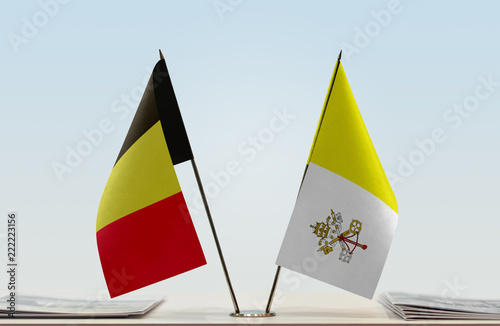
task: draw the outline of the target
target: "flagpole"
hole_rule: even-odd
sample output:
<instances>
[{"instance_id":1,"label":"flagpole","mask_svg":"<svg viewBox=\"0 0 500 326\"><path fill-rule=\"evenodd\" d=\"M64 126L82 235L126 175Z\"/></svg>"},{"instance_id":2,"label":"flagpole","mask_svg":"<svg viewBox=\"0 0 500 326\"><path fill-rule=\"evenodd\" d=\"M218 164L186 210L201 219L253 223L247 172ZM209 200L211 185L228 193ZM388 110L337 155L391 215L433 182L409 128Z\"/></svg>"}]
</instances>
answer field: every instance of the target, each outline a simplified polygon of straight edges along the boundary
<instances>
[{"instance_id":1,"label":"flagpole","mask_svg":"<svg viewBox=\"0 0 500 326\"><path fill-rule=\"evenodd\" d=\"M191 159L190 159L195 176L202 199L207 216L209 221L210 226L215 242L218 253L221 263L225 277L229 290L232 302L234 307L235 313L239 314L240 312L236 297L232 286L227 268L225 262L222 251L215 228L215 227L208 204L196 164L191 152ZM161 61L165 59L160 48L159 53Z\"/></svg>"},{"instance_id":2,"label":"flagpole","mask_svg":"<svg viewBox=\"0 0 500 326\"><path fill-rule=\"evenodd\" d=\"M210 211L204 190L201 181L197 167L194 158L191 161L192 165L204 206L209 222L210 226L215 242L218 253L221 263L225 277L229 290L231 298L234 308L236 314L240 314L240 311L233 288L230 279L229 274L225 262L220 244L218 238L213 220Z\"/></svg>"},{"instance_id":3,"label":"flagpole","mask_svg":"<svg viewBox=\"0 0 500 326\"><path fill-rule=\"evenodd\" d=\"M302 179L301 186L306 174L309 163L316 141L326 109L336 77L339 66L340 60L341 60L342 50L341 50L338 57L336 67L332 79L328 92L328 95L321 115L319 124L314 138L313 143L306 167ZM270 313L271 306L273 301L281 269L281 266L278 265L276 271L275 277L272 286L268 301L267 303L265 312ZM300 187L299 190L300 193Z\"/></svg>"},{"instance_id":4,"label":"flagpole","mask_svg":"<svg viewBox=\"0 0 500 326\"><path fill-rule=\"evenodd\" d=\"M270 313L270 311L273 300L279 277L281 269L281 266L278 265L277 267L275 276L270 294L266 308L266 313Z\"/></svg>"},{"instance_id":5,"label":"flagpole","mask_svg":"<svg viewBox=\"0 0 500 326\"><path fill-rule=\"evenodd\" d=\"M306 171L311 158L316 142L322 123L331 94L338 70L341 58L342 53L342 49L339 54L337 62L334 73L331 80L327 94L328 94L326 99L324 105L318 125L311 148L306 167Z\"/></svg>"}]
</instances>

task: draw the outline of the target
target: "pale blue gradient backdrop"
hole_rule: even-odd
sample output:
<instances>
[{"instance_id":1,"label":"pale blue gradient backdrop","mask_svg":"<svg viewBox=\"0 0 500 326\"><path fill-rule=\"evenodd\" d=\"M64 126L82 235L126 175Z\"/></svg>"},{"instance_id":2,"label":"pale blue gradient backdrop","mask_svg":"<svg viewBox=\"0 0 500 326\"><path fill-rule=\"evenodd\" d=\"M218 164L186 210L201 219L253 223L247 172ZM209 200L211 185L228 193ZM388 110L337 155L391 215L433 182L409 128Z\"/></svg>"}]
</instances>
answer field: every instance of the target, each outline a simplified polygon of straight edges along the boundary
<instances>
[{"instance_id":1,"label":"pale blue gradient backdrop","mask_svg":"<svg viewBox=\"0 0 500 326\"><path fill-rule=\"evenodd\" d=\"M60 5L57 13L16 51L9 38L14 33L21 36L24 23L43 9L38 1L1 1L0 24L0 213L16 210L20 217L19 236L20 285L23 290L52 289L100 290L105 288L95 242L95 219L100 197L136 108L123 110L125 95L133 98L157 60L160 47L165 56L200 172L206 186L213 182L212 174L226 169L227 162L238 161L239 173L210 193L209 201L236 291L258 291L260 300L266 299L275 271L274 263L292 210L325 95L339 50L344 47L343 65L359 107L385 170L397 175L402 159L407 159L418 148L414 141L429 138L436 127L443 129L447 138L403 181L393 183L400 210L399 226L377 291L394 290L415 291L453 296L498 297L500 290L500 256L498 252L500 173L499 122L500 87L496 85L488 98L456 129L442 115L474 94L480 77L500 81L500 49L498 42L500 4L492 0L464 3L401 0L389 23L380 27L358 53L349 55L346 43L354 47L358 32L376 21L371 11L387 10L390 1L341 2L337 1L232 1L232 10L219 17L212 0L188 1L106 2L74 0ZM158 291L184 290L225 291L225 284L205 215L196 211L196 185L188 163L177 169L209 265L150 287ZM114 128L60 183L51 165L55 162L64 163L68 146L74 149L85 138L84 131L97 128L103 119L111 120ZM278 111L285 109L295 117L254 155L248 154L248 138L263 132ZM278 288L285 294L290 291L341 291L315 280L285 274ZM1 257L6 256L5 242L6 218L0 221ZM0 291L5 290L6 276L0 275Z\"/></svg>"}]
</instances>

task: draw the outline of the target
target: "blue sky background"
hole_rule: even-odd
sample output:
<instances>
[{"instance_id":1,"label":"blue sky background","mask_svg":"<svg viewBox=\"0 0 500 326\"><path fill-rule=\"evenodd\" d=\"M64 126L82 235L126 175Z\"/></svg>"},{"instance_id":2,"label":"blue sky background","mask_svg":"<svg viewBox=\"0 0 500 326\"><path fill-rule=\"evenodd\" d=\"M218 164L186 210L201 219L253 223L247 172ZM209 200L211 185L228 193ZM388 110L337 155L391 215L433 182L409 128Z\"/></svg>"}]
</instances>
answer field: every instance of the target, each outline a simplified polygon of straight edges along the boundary
<instances>
[{"instance_id":1,"label":"blue sky background","mask_svg":"<svg viewBox=\"0 0 500 326\"><path fill-rule=\"evenodd\" d=\"M95 242L95 219L100 197L132 118L146 78L157 61L160 47L165 56L201 175L210 192L209 201L236 292L255 291L257 297L239 299L248 306L267 297L275 269L274 263L292 210L327 88L339 50L344 48L343 65L359 107L381 161L392 182L399 205L400 217L397 232L377 291L398 290L464 297L496 297L500 290L498 249L500 160L499 135L500 73L498 37L500 4L493 1L366 1L362 2L229 0L118 2L40 0L16 2L3 1L0 16L0 192L1 214L16 210L19 215L19 283L22 290L69 289L100 292L105 288ZM177 290L225 291L225 285L206 217L196 206L196 184L188 163L176 168L209 264L141 291L167 292ZM52 165L64 164L69 151L76 150L90 132L106 121L113 125L72 169L58 178ZM315 280L287 272L278 287L284 296L291 291L341 291ZM266 130L277 111L293 115L281 131L270 134ZM423 154L416 143L430 138L437 128L443 141ZM229 162L240 167L225 183L217 186L213 177L226 170ZM268 137L251 155L248 137ZM1 252L5 253L6 217L0 225ZM6 275L0 275L0 292L6 289ZM219 13L215 6L223 4L229 10ZM467 106L460 116L454 105Z\"/></svg>"}]
</instances>

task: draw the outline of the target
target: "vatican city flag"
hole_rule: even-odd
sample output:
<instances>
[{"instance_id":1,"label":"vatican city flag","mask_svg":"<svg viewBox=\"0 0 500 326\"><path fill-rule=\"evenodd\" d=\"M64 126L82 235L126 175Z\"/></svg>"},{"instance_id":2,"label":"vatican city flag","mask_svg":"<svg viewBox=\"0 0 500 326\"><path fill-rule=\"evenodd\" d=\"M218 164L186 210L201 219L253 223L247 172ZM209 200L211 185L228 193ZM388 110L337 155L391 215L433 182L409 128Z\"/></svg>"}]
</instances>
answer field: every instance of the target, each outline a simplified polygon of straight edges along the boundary
<instances>
[{"instance_id":1,"label":"vatican city flag","mask_svg":"<svg viewBox=\"0 0 500 326\"><path fill-rule=\"evenodd\" d=\"M164 59L156 64L143 96L103 193L97 215L97 242L102 268L109 292L112 298L204 265L206 261L189 213L173 165L192 159L193 156Z\"/></svg>"},{"instance_id":2,"label":"vatican city flag","mask_svg":"<svg viewBox=\"0 0 500 326\"><path fill-rule=\"evenodd\" d=\"M372 298L384 266L397 223L398 209L396 200L369 136L348 83L339 57L334 72L311 150L306 170L294 209L276 263L281 266L336 286L367 298Z\"/></svg>"}]
</instances>

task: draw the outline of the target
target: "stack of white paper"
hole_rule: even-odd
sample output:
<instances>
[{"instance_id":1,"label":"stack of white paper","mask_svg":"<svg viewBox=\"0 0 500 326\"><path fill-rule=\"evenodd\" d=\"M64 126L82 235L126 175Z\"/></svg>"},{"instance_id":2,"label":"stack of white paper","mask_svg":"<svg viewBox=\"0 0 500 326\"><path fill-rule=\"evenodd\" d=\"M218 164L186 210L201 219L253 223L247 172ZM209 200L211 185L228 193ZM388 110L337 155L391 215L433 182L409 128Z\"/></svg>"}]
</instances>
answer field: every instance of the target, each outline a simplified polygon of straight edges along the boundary
<instances>
[{"instance_id":1,"label":"stack of white paper","mask_svg":"<svg viewBox=\"0 0 500 326\"><path fill-rule=\"evenodd\" d=\"M406 320L431 319L444 319L467 320L475 319L482 320L500 320L500 300L483 300L461 299L453 299L436 296L419 295L395 292L381 294L379 301L387 308Z\"/></svg>"},{"instance_id":2,"label":"stack of white paper","mask_svg":"<svg viewBox=\"0 0 500 326\"><path fill-rule=\"evenodd\" d=\"M159 304L164 299L160 297L151 297L132 300L117 299L99 300L91 300L70 296L43 296L23 295L16 298L14 318L24 317L49 318L59 317L66 318L124 317L136 315L143 315ZM6 307L0 307L0 317L12 317L12 311ZM8 296L0 297L0 302L7 302Z\"/></svg>"}]
</instances>

